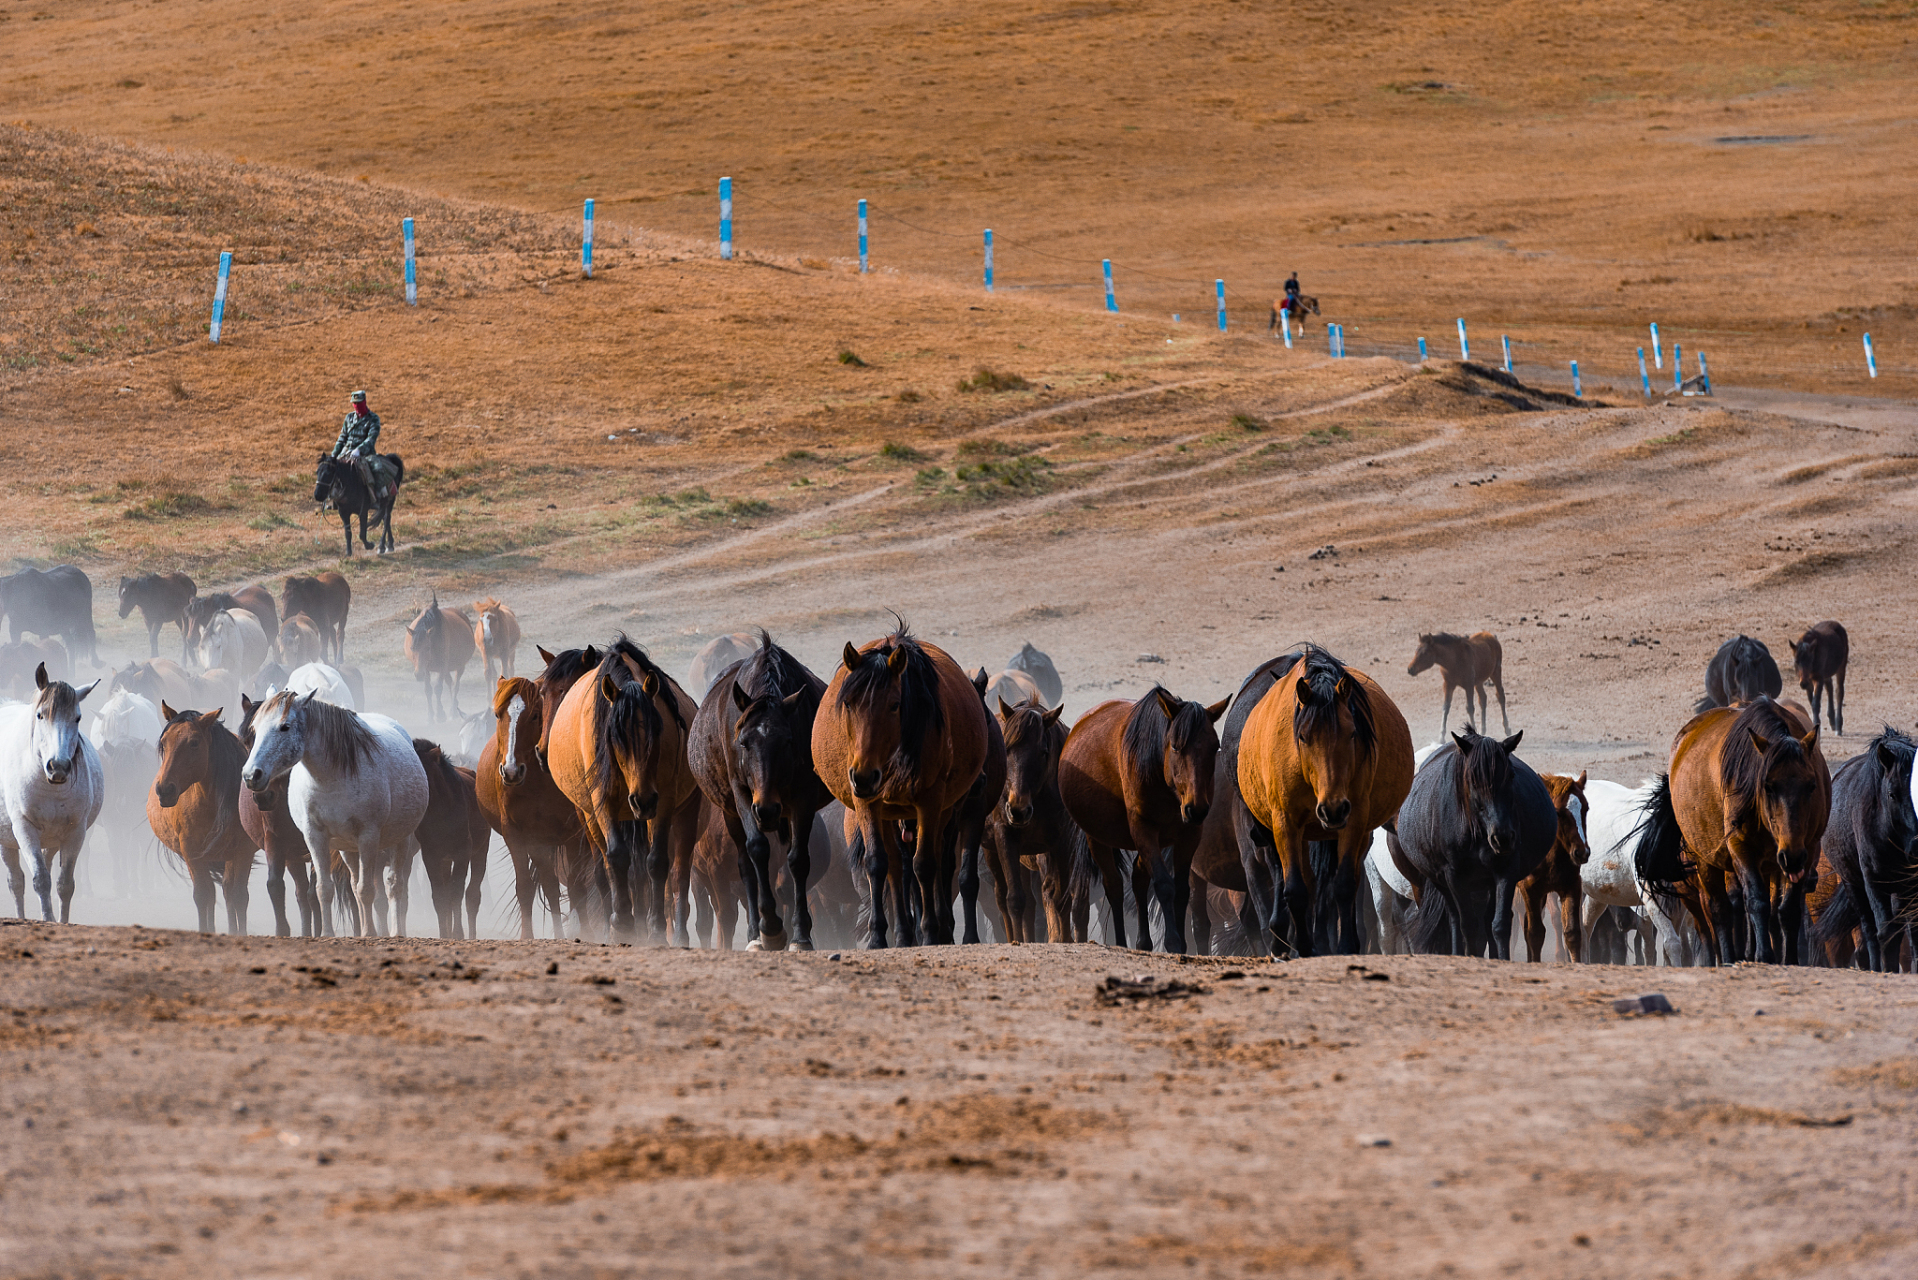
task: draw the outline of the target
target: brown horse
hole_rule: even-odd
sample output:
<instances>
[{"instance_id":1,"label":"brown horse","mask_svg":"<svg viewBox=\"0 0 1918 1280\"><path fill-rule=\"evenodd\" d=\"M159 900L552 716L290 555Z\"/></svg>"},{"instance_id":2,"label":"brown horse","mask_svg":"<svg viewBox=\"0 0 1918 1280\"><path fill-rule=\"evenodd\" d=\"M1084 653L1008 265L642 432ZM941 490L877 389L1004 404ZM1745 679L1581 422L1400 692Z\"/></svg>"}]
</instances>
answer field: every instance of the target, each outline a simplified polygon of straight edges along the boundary
<instances>
[{"instance_id":1,"label":"brown horse","mask_svg":"<svg viewBox=\"0 0 1918 1280\"><path fill-rule=\"evenodd\" d=\"M903 624L894 633L858 648L847 642L812 728L813 759L819 776L850 812L867 863L871 948L887 946L886 888L890 886L901 945L914 945L919 937L899 842L898 824L908 818L917 822L912 871L925 931L933 943L951 942L949 931L941 932L939 856L954 809L966 798L985 766L988 738L985 709L978 692L959 665L939 647L915 638Z\"/></svg>"},{"instance_id":2,"label":"brown horse","mask_svg":"<svg viewBox=\"0 0 1918 1280\"><path fill-rule=\"evenodd\" d=\"M308 847L285 802L284 787L273 786L258 793L241 786L238 806L240 819L254 845L266 854L268 892L274 909L276 936L287 937L291 932L285 905L285 875L291 870L303 937L319 936L325 924L320 898L316 890ZM244 750L250 752L254 742L253 719L261 704L241 695L242 720L238 736Z\"/></svg>"},{"instance_id":3,"label":"brown horse","mask_svg":"<svg viewBox=\"0 0 1918 1280\"><path fill-rule=\"evenodd\" d=\"M447 700L450 688L451 717L461 716L457 700L459 683L465 667L474 653L473 621L460 610L439 607L435 591L432 600L405 629L404 652L412 665L416 679L424 685L429 717L435 721L448 719Z\"/></svg>"},{"instance_id":4,"label":"brown horse","mask_svg":"<svg viewBox=\"0 0 1918 1280\"><path fill-rule=\"evenodd\" d=\"M1090 854L1103 879L1117 946L1127 945L1116 849L1134 852L1133 871L1138 949L1153 948L1147 912L1148 891L1160 903L1165 950L1183 954L1192 858L1213 801L1219 739L1213 725L1229 706L1229 698L1209 707L1180 699L1157 684L1136 702L1109 701L1092 708L1073 726L1062 749L1059 770L1060 791L1068 811L1085 834Z\"/></svg>"},{"instance_id":5,"label":"brown horse","mask_svg":"<svg viewBox=\"0 0 1918 1280\"><path fill-rule=\"evenodd\" d=\"M457 939L476 936L478 912L491 830L477 800L474 772L455 766L435 743L415 738L412 744L428 779L428 807L393 872L395 936L405 936L405 916L413 851L416 847L428 878L441 939ZM469 915L463 930L461 915L462 899Z\"/></svg>"},{"instance_id":6,"label":"brown horse","mask_svg":"<svg viewBox=\"0 0 1918 1280\"><path fill-rule=\"evenodd\" d=\"M1047 939L1065 943L1075 939L1072 914L1073 873L1080 854L1086 852L1083 837L1065 806L1059 779L1060 761L1068 734L1061 722L1062 706L1047 710L1037 697L1010 707L1000 701L996 710L1007 756L1005 797L993 812L985 830L983 848L995 882L995 892L1009 941L1020 943L1036 941L1027 876L1028 859L1039 878L1039 898L1044 907Z\"/></svg>"},{"instance_id":7,"label":"brown horse","mask_svg":"<svg viewBox=\"0 0 1918 1280\"><path fill-rule=\"evenodd\" d=\"M515 673L516 652L521 640L521 630L514 612L495 598L488 597L472 604L477 617L474 627L474 641L483 658L485 679L491 686L496 665L501 677L512 677Z\"/></svg>"},{"instance_id":8,"label":"brown horse","mask_svg":"<svg viewBox=\"0 0 1918 1280\"><path fill-rule=\"evenodd\" d=\"M535 750L543 723L543 700L536 682L514 676L499 680L491 707L497 722L495 732L480 755L476 776L477 800L490 826L502 836L514 868L522 940L533 940L533 906L536 893L543 893L552 919L552 937L561 938L565 926L559 889L564 881L572 909L579 913L583 927L590 922L604 929L594 908L604 909L605 895L595 884L597 861L585 856L587 844L577 809L558 789Z\"/></svg>"},{"instance_id":9,"label":"brown horse","mask_svg":"<svg viewBox=\"0 0 1918 1280\"><path fill-rule=\"evenodd\" d=\"M1843 708L1849 653L1848 633L1840 623L1829 620L1813 625L1792 646L1795 673L1801 688L1810 700L1813 728L1819 728L1822 698L1835 732L1843 735Z\"/></svg>"},{"instance_id":10,"label":"brown horse","mask_svg":"<svg viewBox=\"0 0 1918 1280\"><path fill-rule=\"evenodd\" d=\"M322 661L323 640L319 630L312 620L302 614L289 615L283 622L277 640L281 663L290 671L309 663Z\"/></svg>"},{"instance_id":11,"label":"brown horse","mask_svg":"<svg viewBox=\"0 0 1918 1280\"><path fill-rule=\"evenodd\" d=\"M1444 702L1440 738L1444 738L1449 722L1449 713L1454 691L1464 689L1466 693L1465 714L1472 721L1474 694L1478 701L1477 724L1488 724L1489 708L1485 685L1489 683L1496 689L1505 733L1511 733L1502 680L1502 648L1497 638L1489 632L1478 632L1466 638L1452 633L1420 634L1414 658L1408 667L1408 675L1416 676L1435 664L1441 669L1444 686Z\"/></svg>"},{"instance_id":12,"label":"brown horse","mask_svg":"<svg viewBox=\"0 0 1918 1280\"><path fill-rule=\"evenodd\" d=\"M181 630L183 659L186 652L186 604L196 596L197 588L191 577L178 572L163 574L149 573L130 578L122 576L119 586L119 618L124 619L137 607L149 632L150 657L157 657L159 632L167 624L175 625Z\"/></svg>"},{"instance_id":13,"label":"brown horse","mask_svg":"<svg viewBox=\"0 0 1918 1280\"><path fill-rule=\"evenodd\" d=\"M343 659L344 638L351 601L351 588L347 578L335 571L324 571L311 577L289 576L285 581L282 594L283 616L290 617L303 614L312 621L319 633L321 641L320 661L329 661L337 666Z\"/></svg>"},{"instance_id":14,"label":"brown horse","mask_svg":"<svg viewBox=\"0 0 1918 1280\"><path fill-rule=\"evenodd\" d=\"M1695 716L1676 735L1669 766L1647 803L1634 854L1637 876L1656 891L1677 893L1705 936L1715 965L1746 959L1773 964L1782 951L1785 963L1797 963L1804 882L1814 874L1830 811L1831 777L1807 713L1762 696L1741 708L1718 707ZM1727 880L1743 899L1744 920L1737 918Z\"/></svg>"},{"instance_id":15,"label":"brown horse","mask_svg":"<svg viewBox=\"0 0 1918 1280\"><path fill-rule=\"evenodd\" d=\"M1298 660L1270 686L1249 714L1238 744L1238 784L1250 825L1240 842L1248 882L1283 883L1283 894L1275 892L1267 925L1275 955L1289 944L1280 932L1279 897L1291 915L1290 946L1302 955L1312 955L1318 934L1345 954L1357 954L1363 946L1356 914L1361 862L1369 850L1373 831L1395 815L1410 789L1414 751L1406 721L1388 696L1369 678L1317 647L1307 646ZM1318 874L1307 855L1307 842L1336 843L1329 900L1315 918Z\"/></svg>"},{"instance_id":16,"label":"brown horse","mask_svg":"<svg viewBox=\"0 0 1918 1280\"><path fill-rule=\"evenodd\" d=\"M257 847L240 818L241 769L247 756L239 738L219 723L220 712L176 711L162 702L161 709L166 722L159 741L161 764L147 801L148 822L161 844L183 860L190 874L200 933L213 933L215 884L224 887L229 934L246 934L249 879Z\"/></svg>"},{"instance_id":17,"label":"brown horse","mask_svg":"<svg viewBox=\"0 0 1918 1280\"><path fill-rule=\"evenodd\" d=\"M1282 315L1303 326L1303 313L1308 311L1314 315L1321 315L1319 301L1314 295L1298 295L1296 308L1289 307L1290 299L1282 297L1273 302L1269 318L1268 335L1277 331Z\"/></svg>"},{"instance_id":18,"label":"brown horse","mask_svg":"<svg viewBox=\"0 0 1918 1280\"><path fill-rule=\"evenodd\" d=\"M1547 894L1557 894L1565 948L1573 964L1582 961L1582 868L1591 855L1586 833L1588 808L1584 791L1587 775L1583 771L1576 779L1556 774L1539 775L1552 797L1558 815L1557 837L1544 862L1517 885L1517 894L1523 906L1523 926L1529 963L1541 961L1546 930L1543 915Z\"/></svg>"}]
</instances>

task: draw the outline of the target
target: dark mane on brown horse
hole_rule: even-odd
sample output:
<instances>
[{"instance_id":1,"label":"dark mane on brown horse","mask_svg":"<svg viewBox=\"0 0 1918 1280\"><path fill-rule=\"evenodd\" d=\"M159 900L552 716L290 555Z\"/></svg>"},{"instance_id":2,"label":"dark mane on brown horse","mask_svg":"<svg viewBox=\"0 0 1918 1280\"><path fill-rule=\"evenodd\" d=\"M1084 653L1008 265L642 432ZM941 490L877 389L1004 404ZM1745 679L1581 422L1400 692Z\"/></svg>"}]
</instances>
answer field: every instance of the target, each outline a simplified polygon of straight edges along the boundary
<instances>
[{"instance_id":1,"label":"dark mane on brown horse","mask_svg":"<svg viewBox=\"0 0 1918 1280\"><path fill-rule=\"evenodd\" d=\"M759 633L760 646L757 652L740 663L734 684L751 698L783 700L793 694L812 690L811 675L791 655L772 641L768 632L762 628Z\"/></svg>"},{"instance_id":2,"label":"dark mane on brown horse","mask_svg":"<svg viewBox=\"0 0 1918 1280\"><path fill-rule=\"evenodd\" d=\"M1294 733L1302 743L1319 734L1338 731L1338 703L1341 683L1346 689L1345 703L1352 717L1354 736L1363 754L1369 758L1375 751L1378 742L1375 719L1369 696L1359 681L1349 679L1347 669L1337 658L1315 646L1306 646L1303 652L1304 669L1297 680L1298 704L1294 714Z\"/></svg>"},{"instance_id":3,"label":"dark mane on brown horse","mask_svg":"<svg viewBox=\"0 0 1918 1280\"><path fill-rule=\"evenodd\" d=\"M1737 826L1752 816L1766 778L1780 765L1799 764L1810 767L1809 756L1792 726L1769 696L1762 695L1742 709L1731 727L1721 758L1721 782L1730 804L1728 825ZM1765 738L1766 745L1761 754L1754 736Z\"/></svg>"},{"instance_id":4,"label":"dark mane on brown horse","mask_svg":"<svg viewBox=\"0 0 1918 1280\"><path fill-rule=\"evenodd\" d=\"M284 690L274 694L261 709L269 713L279 709L291 710L297 704L304 712L304 735L310 747L336 763L350 775L356 775L361 764L372 755L376 740L372 732L354 712L297 692Z\"/></svg>"},{"instance_id":5,"label":"dark mane on brown horse","mask_svg":"<svg viewBox=\"0 0 1918 1280\"><path fill-rule=\"evenodd\" d=\"M857 665L850 666L838 694L838 707L847 710L870 709L892 686L894 675L890 660L895 651L904 655L898 676L900 737L888 769L896 778L916 777L926 740L944 728L944 712L939 699L938 675L933 661L903 622L879 647L861 655Z\"/></svg>"},{"instance_id":6,"label":"dark mane on brown horse","mask_svg":"<svg viewBox=\"0 0 1918 1280\"><path fill-rule=\"evenodd\" d=\"M539 680L548 683L559 683L568 687L588 671L596 669L602 656L598 648L588 647L583 649L567 649L552 655Z\"/></svg>"},{"instance_id":7,"label":"dark mane on brown horse","mask_svg":"<svg viewBox=\"0 0 1918 1280\"><path fill-rule=\"evenodd\" d=\"M664 675L622 632L604 652L596 671L600 677L611 677L618 689L618 696L611 699L598 724L596 759L599 785L603 793L610 793L617 767L616 744L637 739L649 743L656 741L663 731L664 723L654 699L642 687L642 677L636 677L626 662L630 658L645 673L655 675L660 687L664 688Z\"/></svg>"},{"instance_id":8,"label":"dark mane on brown horse","mask_svg":"<svg viewBox=\"0 0 1918 1280\"><path fill-rule=\"evenodd\" d=\"M1008 749L1021 745L1034 735L1043 735L1054 730L1057 718L1048 719L1046 708L1028 701L1004 708L1001 720L1001 727L1005 743ZM1062 741L1064 731L1059 730Z\"/></svg>"},{"instance_id":9,"label":"dark mane on brown horse","mask_svg":"<svg viewBox=\"0 0 1918 1280\"><path fill-rule=\"evenodd\" d=\"M601 672L607 671L609 662L622 659L638 670L639 679L651 674L661 688L670 688L670 676L622 631L606 650L600 665ZM681 730L688 729L688 723L679 706L677 698L667 697L668 710ZM655 726L654 732L664 726Z\"/></svg>"},{"instance_id":10,"label":"dark mane on brown horse","mask_svg":"<svg viewBox=\"0 0 1918 1280\"><path fill-rule=\"evenodd\" d=\"M1512 771L1510 755L1496 740L1478 734L1474 726L1468 721L1462 734L1453 734L1460 758L1457 792L1471 823L1477 824L1476 809L1469 803L1474 795L1498 794L1506 787Z\"/></svg>"},{"instance_id":11,"label":"dark mane on brown horse","mask_svg":"<svg viewBox=\"0 0 1918 1280\"><path fill-rule=\"evenodd\" d=\"M1195 702L1183 701L1156 683L1147 693L1135 702L1122 731L1122 740L1126 756L1135 767L1157 778L1162 767L1162 758L1168 745L1174 750L1183 752L1191 746L1193 738L1212 724L1205 707ZM1176 712L1168 711L1167 706L1177 707Z\"/></svg>"}]
</instances>

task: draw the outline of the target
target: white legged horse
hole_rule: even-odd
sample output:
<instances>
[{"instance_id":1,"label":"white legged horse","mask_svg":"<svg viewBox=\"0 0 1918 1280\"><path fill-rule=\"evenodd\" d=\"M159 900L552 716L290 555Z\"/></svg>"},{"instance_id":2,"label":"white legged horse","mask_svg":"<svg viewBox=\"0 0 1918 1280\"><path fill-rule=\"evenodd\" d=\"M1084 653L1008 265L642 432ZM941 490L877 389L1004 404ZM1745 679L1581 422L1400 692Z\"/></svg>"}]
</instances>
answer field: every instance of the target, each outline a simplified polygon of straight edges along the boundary
<instances>
[{"instance_id":1,"label":"white legged horse","mask_svg":"<svg viewBox=\"0 0 1918 1280\"><path fill-rule=\"evenodd\" d=\"M381 936L386 930L385 868L397 862L427 809L428 782L409 733L390 717L356 712L316 700L315 694L275 693L255 714L254 745L242 772L243 783L257 794L285 777L288 811L304 838L323 887L328 881L333 852L340 851L349 870L359 908L359 929L362 936Z\"/></svg>"},{"instance_id":2,"label":"white legged horse","mask_svg":"<svg viewBox=\"0 0 1918 1280\"><path fill-rule=\"evenodd\" d=\"M1656 785L1652 780L1633 790L1612 781L1589 780L1585 790L1590 807L1588 822L1590 857L1581 872L1584 896L1582 928L1588 944L1599 915L1612 906L1626 907L1638 918L1641 957L1648 949L1652 955L1641 962L1683 966L1691 962L1691 947L1685 933L1684 911L1652 895L1637 878L1633 859L1634 835L1644 818L1643 807Z\"/></svg>"},{"instance_id":3,"label":"white legged horse","mask_svg":"<svg viewBox=\"0 0 1918 1280\"><path fill-rule=\"evenodd\" d=\"M310 662L295 669L287 676L284 688L290 692L302 695L310 693L316 694L318 700L351 710L358 710L352 691L339 671L326 663Z\"/></svg>"},{"instance_id":4,"label":"white legged horse","mask_svg":"<svg viewBox=\"0 0 1918 1280\"><path fill-rule=\"evenodd\" d=\"M77 690L64 681L49 681L44 663L34 672L38 693L33 703L0 706L0 855L5 861L18 916L25 917L24 878L20 857L23 849L33 862L33 883L45 920L52 921L50 856L59 856L60 922L69 923L75 866L88 829L99 815L104 793L103 775L96 751L81 732L80 703L97 687L97 680Z\"/></svg>"}]
</instances>

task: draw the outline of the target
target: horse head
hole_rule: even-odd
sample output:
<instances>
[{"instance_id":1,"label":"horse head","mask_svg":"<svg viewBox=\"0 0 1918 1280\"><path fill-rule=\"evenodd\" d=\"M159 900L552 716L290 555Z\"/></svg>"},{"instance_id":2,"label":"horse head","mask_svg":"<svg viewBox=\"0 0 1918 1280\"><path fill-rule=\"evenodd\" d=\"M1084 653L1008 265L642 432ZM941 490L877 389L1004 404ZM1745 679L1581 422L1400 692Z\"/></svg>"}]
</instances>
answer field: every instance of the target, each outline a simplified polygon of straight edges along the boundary
<instances>
[{"instance_id":1,"label":"horse head","mask_svg":"<svg viewBox=\"0 0 1918 1280\"><path fill-rule=\"evenodd\" d=\"M1829 815L1829 788L1817 743L1818 733L1815 728L1800 737L1787 732L1771 735L1754 726L1746 726L1749 741L1758 758L1757 783L1750 798L1763 825L1776 846L1779 865L1788 876L1797 877L1814 868ZM1768 700L1753 707L1770 705Z\"/></svg>"},{"instance_id":2,"label":"horse head","mask_svg":"<svg viewBox=\"0 0 1918 1280\"><path fill-rule=\"evenodd\" d=\"M1293 732L1299 770L1315 795L1314 820L1326 831L1340 831L1351 817L1354 790L1359 784L1363 765L1372 757L1378 743L1369 693L1341 662L1322 650L1308 647L1293 670L1294 696Z\"/></svg>"},{"instance_id":3,"label":"horse head","mask_svg":"<svg viewBox=\"0 0 1918 1280\"><path fill-rule=\"evenodd\" d=\"M1575 866L1584 866L1590 858L1587 817L1589 809L1584 790L1588 773L1583 772L1575 779L1559 775L1544 775L1543 780L1552 796L1557 813L1557 834L1554 850L1563 849L1568 852Z\"/></svg>"},{"instance_id":4,"label":"horse head","mask_svg":"<svg viewBox=\"0 0 1918 1280\"><path fill-rule=\"evenodd\" d=\"M80 703L100 684L97 680L77 690L64 681L49 680L44 662L38 665L35 672L37 694L32 705L34 719L30 730L33 757L45 779L53 785L65 785L78 765L83 740L80 729Z\"/></svg>"},{"instance_id":5,"label":"horse head","mask_svg":"<svg viewBox=\"0 0 1918 1280\"><path fill-rule=\"evenodd\" d=\"M542 769L546 767L552 727L556 721L558 709L574 683L598 668L602 656L597 647L589 646L584 649L568 649L554 655L536 646L546 666L534 685L538 695L540 728L534 754Z\"/></svg>"},{"instance_id":6,"label":"horse head","mask_svg":"<svg viewBox=\"0 0 1918 1280\"><path fill-rule=\"evenodd\" d=\"M1008 826L1023 827L1033 819L1038 797L1056 788L1058 764L1066 735L1058 727L1064 705L1047 711L1042 704L1027 700L1010 708L1000 699L997 710L1007 753L1007 779L1003 811Z\"/></svg>"},{"instance_id":7,"label":"horse head","mask_svg":"<svg viewBox=\"0 0 1918 1280\"><path fill-rule=\"evenodd\" d=\"M652 671L634 678L616 654L610 652L597 673L599 696L603 701L596 755L601 793L611 794L615 779L623 786L632 817L645 820L656 815L660 798L657 784L664 724L654 699L663 686Z\"/></svg>"},{"instance_id":8,"label":"horse head","mask_svg":"<svg viewBox=\"0 0 1918 1280\"><path fill-rule=\"evenodd\" d=\"M211 781L212 763L211 749L212 731L217 726L220 710L205 713L189 710L177 711L162 701L161 711L165 724L159 741L160 767L153 784L153 794L163 808L173 808L187 789L198 783Z\"/></svg>"},{"instance_id":9,"label":"horse head","mask_svg":"<svg viewBox=\"0 0 1918 1280\"><path fill-rule=\"evenodd\" d=\"M731 684L732 701L738 714L733 727L729 752L737 784L743 786L749 798L755 823L763 831L779 831L781 823L792 816L784 812L782 798L794 793L794 762L801 757L798 724L806 689L797 689L782 698L774 692L748 693L741 680L743 669L736 671Z\"/></svg>"},{"instance_id":10,"label":"horse head","mask_svg":"<svg viewBox=\"0 0 1918 1280\"><path fill-rule=\"evenodd\" d=\"M1417 676L1435 664L1440 656L1437 643L1438 637L1432 634L1421 634L1418 638L1417 650L1407 669L1408 676Z\"/></svg>"},{"instance_id":11,"label":"horse head","mask_svg":"<svg viewBox=\"0 0 1918 1280\"><path fill-rule=\"evenodd\" d=\"M316 485L313 497L314 502L326 502L341 486L342 469L338 461L328 454L321 454L316 470Z\"/></svg>"},{"instance_id":12,"label":"horse head","mask_svg":"<svg viewBox=\"0 0 1918 1280\"><path fill-rule=\"evenodd\" d=\"M929 730L942 720L935 676L929 659L901 632L861 651L847 641L841 656L846 672L837 700L848 738L848 780L855 800L873 800L880 795L888 774L911 775Z\"/></svg>"},{"instance_id":13,"label":"horse head","mask_svg":"<svg viewBox=\"0 0 1918 1280\"><path fill-rule=\"evenodd\" d=\"M1214 726L1231 701L1223 700L1211 707L1180 699L1157 685L1128 718L1124 733L1126 754L1138 765L1156 766L1178 802L1181 823L1194 826L1203 822L1212 804L1219 740Z\"/></svg>"},{"instance_id":14,"label":"horse head","mask_svg":"<svg viewBox=\"0 0 1918 1280\"><path fill-rule=\"evenodd\" d=\"M1465 732L1452 734L1459 753L1460 799L1472 824L1496 859L1512 856L1519 847L1520 818L1510 757L1522 740L1523 730L1502 741L1480 735L1468 724Z\"/></svg>"},{"instance_id":15,"label":"horse head","mask_svg":"<svg viewBox=\"0 0 1918 1280\"><path fill-rule=\"evenodd\" d=\"M288 774L304 755L305 712L316 696L316 691L302 695L282 690L271 697L255 711L253 723L254 742L242 771L242 781L249 790L257 794L265 792L275 780Z\"/></svg>"},{"instance_id":16,"label":"horse head","mask_svg":"<svg viewBox=\"0 0 1918 1280\"><path fill-rule=\"evenodd\" d=\"M124 619L128 617L135 606L132 590L135 580L122 575L119 582L118 613L119 618Z\"/></svg>"},{"instance_id":17,"label":"horse head","mask_svg":"<svg viewBox=\"0 0 1918 1280\"><path fill-rule=\"evenodd\" d=\"M519 677L501 677L496 686L491 709L496 719L495 739L497 747L499 779L504 786L517 786L525 781L529 770L527 762L540 737L541 713L538 687L530 680Z\"/></svg>"}]
</instances>

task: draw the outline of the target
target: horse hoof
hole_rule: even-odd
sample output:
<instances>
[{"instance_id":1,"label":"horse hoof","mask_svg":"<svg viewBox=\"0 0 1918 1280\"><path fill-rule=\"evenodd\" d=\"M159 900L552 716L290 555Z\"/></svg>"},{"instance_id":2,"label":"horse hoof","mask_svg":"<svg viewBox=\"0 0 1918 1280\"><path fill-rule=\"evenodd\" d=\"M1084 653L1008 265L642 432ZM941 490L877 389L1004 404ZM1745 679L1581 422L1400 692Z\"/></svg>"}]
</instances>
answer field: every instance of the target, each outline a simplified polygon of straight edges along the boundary
<instances>
[{"instance_id":1,"label":"horse hoof","mask_svg":"<svg viewBox=\"0 0 1918 1280\"><path fill-rule=\"evenodd\" d=\"M763 950L778 952L787 950L787 938L785 934L767 934L762 932L758 940Z\"/></svg>"},{"instance_id":2,"label":"horse hoof","mask_svg":"<svg viewBox=\"0 0 1918 1280\"><path fill-rule=\"evenodd\" d=\"M746 944L745 950L750 951L759 951L764 950L760 939L755 937Z\"/></svg>"},{"instance_id":3,"label":"horse hoof","mask_svg":"<svg viewBox=\"0 0 1918 1280\"><path fill-rule=\"evenodd\" d=\"M795 941L791 945L791 949L796 951L811 952L815 950L814 944L808 939L803 939Z\"/></svg>"}]
</instances>

